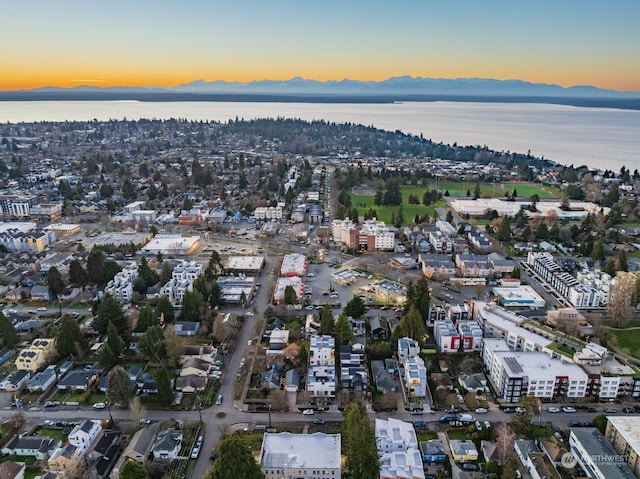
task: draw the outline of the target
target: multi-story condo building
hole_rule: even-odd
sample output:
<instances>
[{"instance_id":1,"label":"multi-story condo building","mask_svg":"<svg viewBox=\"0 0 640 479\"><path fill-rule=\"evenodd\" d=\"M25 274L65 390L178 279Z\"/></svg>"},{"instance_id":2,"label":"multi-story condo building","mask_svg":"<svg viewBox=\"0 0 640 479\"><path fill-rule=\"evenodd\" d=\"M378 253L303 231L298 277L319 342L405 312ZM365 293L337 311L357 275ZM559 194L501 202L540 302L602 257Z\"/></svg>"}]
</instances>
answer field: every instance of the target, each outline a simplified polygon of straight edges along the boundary
<instances>
[{"instance_id":1,"label":"multi-story condo building","mask_svg":"<svg viewBox=\"0 0 640 479\"><path fill-rule=\"evenodd\" d=\"M460 342L461 338L459 333L452 321L448 320L441 321L435 321L433 326L434 330L434 335L439 351L445 353L457 353L460 349Z\"/></svg>"},{"instance_id":2,"label":"multi-story condo building","mask_svg":"<svg viewBox=\"0 0 640 479\"><path fill-rule=\"evenodd\" d=\"M603 307L607 304L611 287L611 277L607 274L600 271L595 271L580 273L575 277L564 271L554 260L552 254L545 252L529 252L527 260L527 264L552 288L557 292L559 296L564 298L574 307L578 309Z\"/></svg>"},{"instance_id":3,"label":"multi-story condo building","mask_svg":"<svg viewBox=\"0 0 640 479\"><path fill-rule=\"evenodd\" d=\"M313 397L322 397L326 398L335 397L336 391L336 383L335 340L332 336L325 335L321 336L316 335L312 335L310 339L309 352L309 365L307 379L307 390Z\"/></svg>"},{"instance_id":4,"label":"multi-story condo building","mask_svg":"<svg viewBox=\"0 0 640 479\"><path fill-rule=\"evenodd\" d=\"M518 352L510 350L503 340L495 339L484 339L482 358L490 379L494 386L495 391L508 403L517 403L522 395L531 395L546 400L556 400L560 398L581 398L586 396L588 381L588 376L578 365L550 358L547 354L540 352Z\"/></svg>"}]
</instances>

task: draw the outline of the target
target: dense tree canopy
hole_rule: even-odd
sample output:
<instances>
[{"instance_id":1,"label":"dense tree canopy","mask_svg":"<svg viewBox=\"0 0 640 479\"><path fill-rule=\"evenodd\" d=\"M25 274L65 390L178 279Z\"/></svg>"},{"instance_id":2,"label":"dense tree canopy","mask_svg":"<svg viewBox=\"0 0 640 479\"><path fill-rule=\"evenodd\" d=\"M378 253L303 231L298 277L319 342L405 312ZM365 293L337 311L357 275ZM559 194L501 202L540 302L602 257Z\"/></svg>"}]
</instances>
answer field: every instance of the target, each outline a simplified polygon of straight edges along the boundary
<instances>
[{"instance_id":1,"label":"dense tree canopy","mask_svg":"<svg viewBox=\"0 0 640 479\"><path fill-rule=\"evenodd\" d=\"M360 296L354 295L350 301L345 305L344 310L344 314L353 318L359 318L366 313L366 305L364 301Z\"/></svg>"},{"instance_id":2,"label":"dense tree canopy","mask_svg":"<svg viewBox=\"0 0 640 479\"><path fill-rule=\"evenodd\" d=\"M376 445L375 433L372 426L365 406L359 401L356 400L349 403L344 412L343 433L343 450L346 457L346 467L349 477L361 479L378 479L380 472L380 462Z\"/></svg>"},{"instance_id":3,"label":"dense tree canopy","mask_svg":"<svg viewBox=\"0 0 640 479\"><path fill-rule=\"evenodd\" d=\"M106 334L109 322L113 323L118 333L122 335L126 330L128 325L120 302L117 298L108 293L106 293L102 298L99 303L93 323L93 326L99 334Z\"/></svg>"},{"instance_id":4,"label":"dense tree canopy","mask_svg":"<svg viewBox=\"0 0 640 479\"><path fill-rule=\"evenodd\" d=\"M71 315L66 314L62 317L56 336L56 348L59 355L63 357L70 355L76 355L82 352L87 347L87 340L80 330L78 323Z\"/></svg>"},{"instance_id":5,"label":"dense tree canopy","mask_svg":"<svg viewBox=\"0 0 640 479\"><path fill-rule=\"evenodd\" d=\"M13 347L18 341L18 336L15 328L10 320L0 311L0 347L5 346Z\"/></svg>"},{"instance_id":6,"label":"dense tree canopy","mask_svg":"<svg viewBox=\"0 0 640 479\"><path fill-rule=\"evenodd\" d=\"M247 479L263 479L264 475L246 443L237 434L226 438L221 442L218 451L218 456L210 476L211 479L236 479L240 478Z\"/></svg>"}]
</instances>

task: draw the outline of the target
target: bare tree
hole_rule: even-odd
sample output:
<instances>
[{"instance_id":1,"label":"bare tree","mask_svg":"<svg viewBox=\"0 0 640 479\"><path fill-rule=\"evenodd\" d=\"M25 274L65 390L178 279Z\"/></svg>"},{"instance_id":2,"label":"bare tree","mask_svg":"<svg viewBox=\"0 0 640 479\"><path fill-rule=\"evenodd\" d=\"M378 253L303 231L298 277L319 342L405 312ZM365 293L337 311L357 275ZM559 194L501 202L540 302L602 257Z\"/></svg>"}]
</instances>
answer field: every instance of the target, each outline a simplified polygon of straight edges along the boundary
<instances>
[{"instance_id":1,"label":"bare tree","mask_svg":"<svg viewBox=\"0 0 640 479\"><path fill-rule=\"evenodd\" d=\"M274 389L269 392L268 396L268 400L273 410L282 411L287 411L289 403L286 391L279 389Z\"/></svg>"},{"instance_id":2,"label":"bare tree","mask_svg":"<svg viewBox=\"0 0 640 479\"><path fill-rule=\"evenodd\" d=\"M614 281L614 285L611 292L611 296L607 306L608 312L610 313L612 322L615 326L620 327L625 326L632 319L634 315L635 275L629 273L619 272Z\"/></svg>"},{"instance_id":3,"label":"bare tree","mask_svg":"<svg viewBox=\"0 0 640 479\"><path fill-rule=\"evenodd\" d=\"M135 424L139 424L142 419L146 417L146 409L142 403L139 396L134 396L129 402L129 408L131 412L132 418Z\"/></svg>"},{"instance_id":4,"label":"bare tree","mask_svg":"<svg viewBox=\"0 0 640 479\"><path fill-rule=\"evenodd\" d=\"M24 414L21 410L16 410L18 411L13 412L10 417L7 424L10 430L16 432L22 428L26 422Z\"/></svg>"},{"instance_id":5,"label":"bare tree","mask_svg":"<svg viewBox=\"0 0 640 479\"><path fill-rule=\"evenodd\" d=\"M513 446L517 436L516 434L507 423L500 423L495 430L496 440L496 446L498 457L500 461L500 464L504 464L507 458L511 456L513 450Z\"/></svg>"},{"instance_id":6,"label":"bare tree","mask_svg":"<svg viewBox=\"0 0 640 479\"><path fill-rule=\"evenodd\" d=\"M185 340L181 337L176 334L173 326L167 325L164 332L164 342L168 357L175 362L177 361L184 352Z\"/></svg>"}]
</instances>

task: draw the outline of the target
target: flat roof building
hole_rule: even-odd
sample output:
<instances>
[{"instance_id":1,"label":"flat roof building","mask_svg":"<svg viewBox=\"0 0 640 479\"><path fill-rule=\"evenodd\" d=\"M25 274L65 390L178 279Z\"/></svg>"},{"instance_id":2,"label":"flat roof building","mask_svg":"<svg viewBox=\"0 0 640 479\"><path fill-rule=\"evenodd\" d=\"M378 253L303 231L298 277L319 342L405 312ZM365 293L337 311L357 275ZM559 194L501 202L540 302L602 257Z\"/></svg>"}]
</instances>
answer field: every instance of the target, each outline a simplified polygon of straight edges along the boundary
<instances>
[{"instance_id":1,"label":"flat roof building","mask_svg":"<svg viewBox=\"0 0 640 479\"><path fill-rule=\"evenodd\" d=\"M595 479L634 479L636 478L629 466L625 463L624 456L617 453L615 449L605 439L596 427L581 427L579 428L572 428L569 437L569 445L573 456L577 462L585 472L588 477Z\"/></svg>"},{"instance_id":2,"label":"flat roof building","mask_svg":"<svg viewBox=\"0 0 640 479\"><path fill-rule=\"evenodd\" d=\"M640 477L640 416L632 416L626 415L621 417L613 416L607 416L608 420L604 436L611 444L618 454L625 458L626 462L637 477Z\"/></svg>"},{"instance_id":3,"label":"flat roof building","mask_svg":"<svg viewBox=\"0 0 640 479\"><path fill-rule=\"evenodd\" d=\"M260 453L259 464L266 479L278 479L292 477L303 479L335 479L341 477L341 434L334 434L316 433L312 434L272 433L266 432L264 436Z\"/></svg>"}]
</instances>

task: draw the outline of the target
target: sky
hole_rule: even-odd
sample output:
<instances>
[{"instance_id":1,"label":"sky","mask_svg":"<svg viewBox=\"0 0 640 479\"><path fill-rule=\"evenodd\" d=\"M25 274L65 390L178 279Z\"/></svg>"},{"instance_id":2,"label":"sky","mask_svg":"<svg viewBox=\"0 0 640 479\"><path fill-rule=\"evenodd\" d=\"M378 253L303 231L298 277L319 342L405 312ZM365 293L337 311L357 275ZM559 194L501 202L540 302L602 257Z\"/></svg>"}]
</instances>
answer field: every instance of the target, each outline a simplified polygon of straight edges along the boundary
<instances>
[{"instance_id":1,"label":"sky","mask_svg":"<svg viewBox=\"0 0 640 479\"><path fill-rule=\"evenodd\" d=\"M623 91L640 91L640 1L636 0L302 0L27 0L0 0L0 90L30 89L47 86L70 87L79 85L112 86L174 86L197 80L220 80L244 82L263 79L282 80L298 77L320 80L380 80L405 75L434 78L479 78L514 79L565 86L588 85Z\"/></svg>"}]
</instances>

